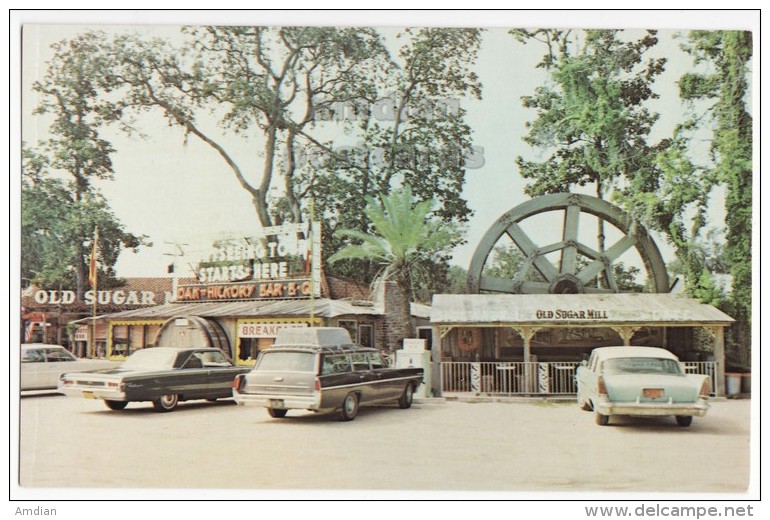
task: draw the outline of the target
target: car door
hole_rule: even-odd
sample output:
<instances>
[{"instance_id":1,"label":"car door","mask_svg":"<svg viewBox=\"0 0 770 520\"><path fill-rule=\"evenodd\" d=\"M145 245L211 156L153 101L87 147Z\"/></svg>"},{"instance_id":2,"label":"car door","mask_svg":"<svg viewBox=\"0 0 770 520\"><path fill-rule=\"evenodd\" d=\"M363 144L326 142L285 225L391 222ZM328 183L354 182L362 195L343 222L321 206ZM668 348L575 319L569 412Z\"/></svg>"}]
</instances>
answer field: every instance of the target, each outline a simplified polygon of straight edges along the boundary
<instances>
[{"instance_id":1,"label":"car door","mask_svg":"<svg viewBox=\"0 0 770 520\"><path fill-rule=\"evenodd\" d=\"M22 352L21 363L20 386L20 390L31 390L41 388L42 384L41 381L45 373L45 355L42 349L27 349Z\"/></svg>"},{"instance_id":2,"label":"car door","mask_svg":"<svg viewBox=\"0 0 770 520\"><path fill-rule=\"evenodd\" d=\"M69 352L62 348L47 348L44 350L46 361L40 374L40 382L44 388L55 388L58 383L59 376L64 373L70 371L79 371L82 369L78 365L77 359Z\"/></svg>"},{"instance_id":3,"label":"car door","mask_svg":"<svg viewBox=\"0 0 770 520\"><path fill-rule=\"evenodd\" d=\"M319 379L322 389L322 408L339 408L348 393L357 389L359 381L359 375L353 374L349 354L333 354L327 353L322 356L321 362Z\"/></svg>"},{"instance_id":4,"label":"car door","mask_svg":"<svg viewBox=\"0 0 770 520\"><path fill-rule=\"evenodd\" d=\"M597 398L597 388L598 372L600 368L600 356L593 352L586 365L581 365L577 371L577 377L578 389L583 400L587 402L589 401L594 402Z\"/></svg>"},{"instance_id":5,"label":"car door","mask_svg":"<svg viewBox=\"0 0 770 520\"><path fill-rule=\"evenodd\" d=\"M206 385L206 398L224 397L232 395L232 383L237 373L243 372L247 369L238 369L219 351L213 350L194 354L201 360L203 368L205 372L204 380Z\"/></svg>"},{"instance_id":6,"label":"car door","mask_svg":"<svg viewBox=\"0 0 770 520\"><path fill-rule=\"evenodd\" d=\"M370 365L369 357L367 352L355 352L350 355L353 374L355 381L359 386L360 396L360 402L375 401L378 397L378 381L376 375L373 374Z\"/></svg>"},{"instance_id":7,"label":"car door","mask_svg":"<svg viewBox=\"0 0 770 520\"><path fill-rule=\"evenodd\" d=\"M379 352L371 351L368 355L372 373L372 377L377 381L376 386L377 399L388 399L399 396L401 392L401 382L394 381L394 370L388 367L387 364Z\"/></svg>"}]
</instances>

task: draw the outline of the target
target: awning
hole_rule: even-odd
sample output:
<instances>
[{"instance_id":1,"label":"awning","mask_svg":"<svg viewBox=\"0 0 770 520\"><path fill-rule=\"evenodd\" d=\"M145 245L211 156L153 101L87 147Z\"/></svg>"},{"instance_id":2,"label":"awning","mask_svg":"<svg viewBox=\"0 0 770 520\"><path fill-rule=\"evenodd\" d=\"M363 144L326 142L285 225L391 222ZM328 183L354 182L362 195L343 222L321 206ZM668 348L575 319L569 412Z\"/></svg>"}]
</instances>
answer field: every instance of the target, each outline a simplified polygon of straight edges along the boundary
<instances>
[{"instance_id":1,"label":"awning","mask_svg":"<svg viewBox=\"0 0 770 520\"><path fill-rule=\"evenodd\" d=\"M599 326L620 325L643 326L728 326L735 320L716 308L693 299L675 295L654 293L607 294L531 294L525 295L505 294L435 295L431 307L430 322L436 325L464 325L487 326L501 325L560 326Z\"/></svg>"}]
</instances>

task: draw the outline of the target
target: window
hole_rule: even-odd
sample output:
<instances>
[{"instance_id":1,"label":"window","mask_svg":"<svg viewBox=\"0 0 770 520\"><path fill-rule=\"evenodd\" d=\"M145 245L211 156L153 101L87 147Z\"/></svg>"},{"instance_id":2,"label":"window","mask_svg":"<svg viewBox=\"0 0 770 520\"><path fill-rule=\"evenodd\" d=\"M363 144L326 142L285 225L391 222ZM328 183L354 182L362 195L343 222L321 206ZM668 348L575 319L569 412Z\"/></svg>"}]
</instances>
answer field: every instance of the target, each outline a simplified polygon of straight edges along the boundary
<instances>
[{"instance_id":1,"label":"window","mask_svg":"<svg viewBox=\"0 0 770 520\"><path fill-rule=\"evenodd\" d=\"M306 352L279 351L275 352L265 351L260 356L257 368L260 370L271 371L313 372L315 367L315 358L312 353Z\"/></svg>"},{"instance_id":2,"label":"window","mask_svg":"<svg viewBox=\"0 0 770 520\"><path fill-rule=\"evenodd\" d=\"M374 347L374 338L373 325L369 324L361 324L358 328L358 341L361 346L368 347Z\"/></svg>"},{"instance_id":3,"label":"window","mask_svg":"<svg viewBox=\"0 0 770 520\"><path fill-rule=\"evenodd\" d=\"M366 352L363 353L356 353L351 355L351 359L353 367L353 370L358 371L370 370L369 358Z\"/></svg>"},{"instance_id":4,"label":"window","mask_svg":"<svg viewBox=\"0 0 770 520\"><path fill-rule=\"evenodd\" d=\"M387 365L380 354L376 352L372 352L368 354L370 362L372 369L378 369L385 368Z\"/></svg>"},{"instance_id":5,"label":"window","mask_svg":"<svg viewBox=\"0 0 770 520\"><path fill-rule=\"evenodd\" d=\"M75 357L67 351L63 349L47 349L45 353L48 362L72 362L76 361Z\"/></svg>"},{"instance_id":6,"label":"window","mask_svg":"<svg viewBox=\"0 0 770 520\"><path fill-rule=\"evenodd\" d=\"M32 363L45 362L45 358L42 352L38 350L28 350L24 352L22 359L22 363Z\"/></svg>"},{"instance_id":7,"label":"window","mask_svg":"<svg viewBox=\"0 0 770 520\"><path fill-rule=\"evenodd\" d=\"M349 333L353 343L358 343L358 326L357 321L353 320L338 320L338 326L346 329Z\"/></svg>"},{"instance_id":8,"label":"window","mask_svg":"<svg viewBox=\"0 0 770 520\"><path fill-rule=\"evenodd\" d=\"M232 366L228 359L224 355L222 352L216 351L209 351L207 352L199 352L194 355L201 360L203 367L210 368L215 368L228 367Z\"/></svg>"},{"instance_id":9,"label":"window","mask_svg":"<svg viewBox=\"0 0 770 520\"><path fill-rule=\"evenodd\" d=\"M679 363L671 359L651 358L617 358L606 360L603 365L603 372L607 374L681 374L682 372Z\"/></svg>"},{"instance_id":10,"label":"window","mask_svg":"<svg viewBox=\"0 0 770 520\"><path fill-rule=\"evenodd\" d=\"M349 357L346 355L328 355L324 357L322 369L322 375L345 373L351 371L351 366Z\"/></svg>"}]
</instances>

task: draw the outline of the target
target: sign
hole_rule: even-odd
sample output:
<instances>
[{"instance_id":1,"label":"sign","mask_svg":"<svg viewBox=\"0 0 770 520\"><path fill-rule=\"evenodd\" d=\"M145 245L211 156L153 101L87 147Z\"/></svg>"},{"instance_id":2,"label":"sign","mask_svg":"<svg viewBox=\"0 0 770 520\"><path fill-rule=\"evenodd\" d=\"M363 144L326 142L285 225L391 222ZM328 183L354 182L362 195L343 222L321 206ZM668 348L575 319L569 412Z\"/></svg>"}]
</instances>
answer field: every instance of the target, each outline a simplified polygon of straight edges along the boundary
<instances>
[{"instance_id":1,"label":"sign","mask_svg":"<svg viewBox=\"0 0 770 520\"><path fill-rule=\"evenodd\" d=\"M151 306L157 305L156 294L154 291L136 290L119 290L96 291L91 290L84 292L84 303L88 305L92 305L96 303L100 305L118 305ZM67 290L37 290L34 295L34 299L37 304L44 305L71 305L76 304L76 295L75 291Z\"/></svg>"},{"instance_id":2,"label":"sign","mask_svg":"<svg viewBox=\"0 0 770 520\"><path fill-rule=\"evenodd\" d=\"M595 309L583 309L579 310L567 309L559 309L555 310L539 310L535 311L535 317L539 320L549 320L553 321L558 320L563 320L567 321L572 320L608 320L609 316L607 310Z\"/></svg>"},{"instance_id":3,"label":"sign","mask_svg":"<svg viewBox=\"0 0 770 520\"><path fill-rule=\"evenodd\" d=\"M303 322L295 322L291 323L240 323L238 326L238 338L272 338L277 337L279 330L286 328L307 328L309 325Z\"/></svg>"},{"instance_id":4,"label":"sign","mask_svg":"<svg viewBox=\"0 0 770 520\"><path fill-rule=\"evenodd\" d=\"M78 326L75 332L74 337L75 341L87 341L88 339L88 326Z\"/></svg>"},{"instance_id":5,"label":"sign","mask_svg":"<svg viewBox=\"0 0 770 520\"><path fill-rule=\"evenodd\" d=\"M213 252L204 260L200 261L196 269L198 284L179 287L175 295L177 302L307 298L321 296L321 239L320 222L304 222L297 224L291 224L262 228L259 236L220 241L215 244Z\"/></svg>"},{"instance_id":6,"label":"sign","mask_svg":"<svg viewBox=\"0 0 770 520\"><path fill-rule=\"evenodd\" d=\"M310 280L292 280L265 282L210 285L180 286L176 293L176 302L207 301L227 301L242 300L308 298L312 292Z\"/></svg>"}]
</instances>

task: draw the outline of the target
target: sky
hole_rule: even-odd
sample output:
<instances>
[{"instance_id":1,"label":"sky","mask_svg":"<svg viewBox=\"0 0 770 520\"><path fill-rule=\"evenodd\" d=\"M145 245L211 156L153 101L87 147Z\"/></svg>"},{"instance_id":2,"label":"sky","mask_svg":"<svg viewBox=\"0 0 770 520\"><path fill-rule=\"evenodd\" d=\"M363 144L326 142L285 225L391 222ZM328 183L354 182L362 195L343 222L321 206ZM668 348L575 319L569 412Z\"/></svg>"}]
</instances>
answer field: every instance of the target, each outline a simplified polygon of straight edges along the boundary
<instances>
[{"instance_id":1,"label":"sky","mask_svg":"<svg viewBox=\"0 0 770 520\"><path fill-rule=\"evenodd\" d=\"M522 141L528 121L534 120L534 112L521 107L521 96L529 95L547 79L544 70L535 68L545 51L539 44L522 45L507 33L510 27L572 26L582 28L594 26L658 28L660 41L654 54L668 58L667 70L654 85L661 98L649 106L662 115L653 132L657 137L667 137L684 112L674 84L685 67L689 67L692 59L680 50L675 35L693 27L751 27L746 16L731 17L713 12L680 14L649 11L625 15L578 12L505 12L497 16L481 15L461 17L445 14L443 20L421 14L372 16L361 12L348 18L256 13L240 17L221 12L158 16L135 12L130 16L68 16L23 20L22 42L21 115L23 139L28 145L46 137L47 119L30 115L38 100L29 86L44 73L52 43L95 27L110 32L128 31L176 40L180 23L204 24L237 22L264 25L319 23L393 27L382 31L388 42L397 43L392 36L404 25L458 25L487 27L475 69L483 86L482 100L461 100L473 132L473 145L482 150L483 164L467 171L464 195L474 213L466 229L466 243L454 250L452 263L467 268L479 240L498 217L529 198L524 193L525 181L518 175L514 160L521 155L531 159L545 158ZM133 233L148 235L154 246L142 248L139 253L123 251L116 266L118 276L164 276L179 243L187 255L176 262L189 265L208 252L213 241L224 236L255 236L258 225L248 194L241 188L224 162L210 147L193 137L185 140L180 128L170 128L157 113L142 120L149 139L131 138L117 131L104 134L117 151L113 157L115 180L98 184L118 219ZM253 165L262 144L255 140L235 151L238 160ZM712 206L711 225L721 227L724 217L723 202L717 192ZM673 260L672 250L661 236L654 235L666 262Z\"/></svg>"}]
</instances>

